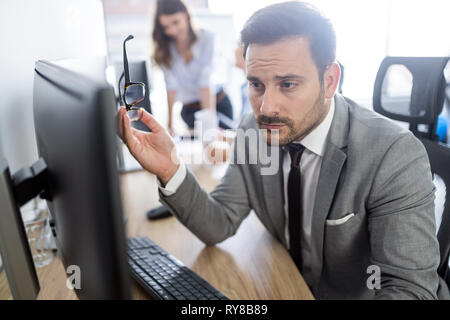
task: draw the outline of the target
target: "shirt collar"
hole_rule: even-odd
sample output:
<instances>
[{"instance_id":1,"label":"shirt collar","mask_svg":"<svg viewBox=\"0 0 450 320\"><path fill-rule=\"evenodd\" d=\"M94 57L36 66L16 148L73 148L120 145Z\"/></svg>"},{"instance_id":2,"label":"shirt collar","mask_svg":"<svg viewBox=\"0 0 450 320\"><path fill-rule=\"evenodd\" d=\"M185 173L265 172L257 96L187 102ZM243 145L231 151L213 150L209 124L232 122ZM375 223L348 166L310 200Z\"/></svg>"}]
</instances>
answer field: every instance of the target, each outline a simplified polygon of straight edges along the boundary
<instances>
[{"instance_id":1,"label":"shirt collar","mask_svg":"<svg viewBox=\"0 0 450 320\"><path fill-rule=\"evenodd\" d=\"M305 148L314 153L320 156L323 156L325 150L325 146L328 133L330 129L335 109L334 96L331 100L330 108L327 115L321 123L306 136L300 142Z\"/></svg>"}]
</instances>

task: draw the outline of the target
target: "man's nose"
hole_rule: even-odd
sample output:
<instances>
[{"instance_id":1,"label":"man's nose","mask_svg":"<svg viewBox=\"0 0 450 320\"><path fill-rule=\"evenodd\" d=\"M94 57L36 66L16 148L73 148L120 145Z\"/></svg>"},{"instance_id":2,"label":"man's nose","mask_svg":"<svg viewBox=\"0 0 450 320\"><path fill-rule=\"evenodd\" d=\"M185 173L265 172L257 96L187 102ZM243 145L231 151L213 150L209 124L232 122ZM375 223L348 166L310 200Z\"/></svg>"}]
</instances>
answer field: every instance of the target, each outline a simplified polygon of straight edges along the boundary
<instances>
[{"instance_id":1,"label":"man's nose","mask_svg":"<svg viewBox=\"0 0 450 320\"><path fill-rule=\"evenodd\" d=\"M264 93L261 105L260 110L261 113L268 116L271 116L275 114L279 114L280 110L279 103L279 98L275 88L266 88L265 92Z\"/></svg>"}]
</instances>

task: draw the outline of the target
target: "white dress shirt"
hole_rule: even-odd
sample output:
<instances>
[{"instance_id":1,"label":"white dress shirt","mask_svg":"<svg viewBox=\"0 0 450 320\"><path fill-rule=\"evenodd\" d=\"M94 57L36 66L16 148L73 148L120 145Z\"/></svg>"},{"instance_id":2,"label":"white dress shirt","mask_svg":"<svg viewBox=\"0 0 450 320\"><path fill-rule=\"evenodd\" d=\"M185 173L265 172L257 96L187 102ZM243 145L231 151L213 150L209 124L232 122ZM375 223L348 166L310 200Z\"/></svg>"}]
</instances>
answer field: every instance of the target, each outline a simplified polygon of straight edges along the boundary
<instances>
[{"instance_id":1,"label":"white dress shirt","mask_svg":"<svg viewBox=\"0 0 450 320\"><path fill-rule=\"evenodd\" d=\"M301 179L302 183L301 188L301 194L303 214L302 221L303 232L301 238L302 262L302 274L308 284L311 276L311 240L312 220L316 191L323 157L326 145L326 140L333 118L335 109L334 98L332 98L329 111L324 120L304 138L297 143L302 144L305 148L300 161ZM286 199L284 207L285 217L285 235L286 241L289 247L289 230L288 226L289 220L288 206L287 195L288 197L287 187L291 161L288 151L284 151L283 161L284 197ZM165 187L160 186L158 179L159 188L166 197L174 194L183 181L186 175L186 169L185 164L181 163L176 173L169 181Z\"/></svg>"},{"instance_id":2,"label":"white dress shirt","mask_svg":"<svg viewBox=\"0 0 450 320\"><path fill-rule=\"evenodd\" d=\"M311 241L312 219L317 186L323 157L326 145L326 140L333 118L335 107L333 98L331 102L329 111L324 120L312 131L304 138L299 143L305 147L300 163L301 177L301 188L302 210L303 211L302 222L303 232L301 236L302 266L302 274L308 284L311 274ZM289 171L290 171L291 159L288 152L286 150L283 157L284 198L286 199L284 207L285 215L285 239L289 247L289 232L288 192L287 188Z\"/></svg>"}]
</instances>

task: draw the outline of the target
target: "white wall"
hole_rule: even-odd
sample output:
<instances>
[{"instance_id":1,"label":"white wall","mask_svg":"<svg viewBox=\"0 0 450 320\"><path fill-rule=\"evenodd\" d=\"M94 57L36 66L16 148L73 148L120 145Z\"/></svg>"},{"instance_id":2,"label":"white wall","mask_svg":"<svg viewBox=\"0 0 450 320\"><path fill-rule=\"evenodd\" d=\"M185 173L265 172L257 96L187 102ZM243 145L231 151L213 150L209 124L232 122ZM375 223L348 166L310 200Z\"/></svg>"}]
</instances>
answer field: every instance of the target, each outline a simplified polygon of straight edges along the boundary
<instances>
[{"instance_id":1,"label":"white wall","mask_svg":"<svg viewBox=\"0 0 450 320\"><path fill-rule=\"evenodd\" d=\"M107 52L103 10L101 0L0 0L0 41L1 45L0 56L0 157L5 157L8 161L12 172L37 160L37 149L35 140L32 105L32 96L35 60L44 59L48 60L94 56L106 56Z\"/></svg>"}]
</instances>

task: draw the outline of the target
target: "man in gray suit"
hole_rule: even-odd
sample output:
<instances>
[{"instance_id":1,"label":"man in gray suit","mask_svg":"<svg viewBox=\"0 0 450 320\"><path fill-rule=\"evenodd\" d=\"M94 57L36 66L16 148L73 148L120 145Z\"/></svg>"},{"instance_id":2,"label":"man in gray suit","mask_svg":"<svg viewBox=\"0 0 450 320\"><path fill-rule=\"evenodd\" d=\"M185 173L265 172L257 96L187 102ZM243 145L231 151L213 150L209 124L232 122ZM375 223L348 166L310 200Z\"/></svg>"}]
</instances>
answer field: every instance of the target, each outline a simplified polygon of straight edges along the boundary
<instances>
[{"instance_id":1,"label":"man in gray suit","mask_svg":"<svg viewBox=\"0 0 450 320\"><path fill-rule=\"evenodd\" d=\"M243 120L240 126L241 130L264 132L257 137L270 147L270 159L279 165L271 174L263 174L264 165L259 158L256 164L249 163L252 156L259 153L258 144L247 136L242 144L234 143L234 158L220 184L209 195L200 187L192 173L175 157L173 142L165 129L149 114L142 112L142 120L153 133L139 132L131 128L124 108L120 110L120 132L130 151L145 169L157 175L160 182L160 199L184 225L208 245L213 245L235 234L241 222L253 210L270 233L287 248L316 298L330 299L434 299L448 296L448 289L438 275L439 254L434 215L434 190L427 154L421 143L410 133L372 111L360 107L350 100L335 93L341 71L335 60L336 39L331 23L312 6L299 2L288 2L270 6L256 12L247 22L241 34L245 54L250 99L254 113Z\"/></svg>"}]
</instances>

